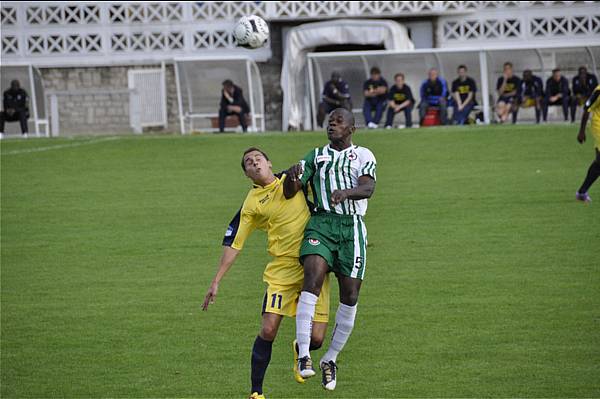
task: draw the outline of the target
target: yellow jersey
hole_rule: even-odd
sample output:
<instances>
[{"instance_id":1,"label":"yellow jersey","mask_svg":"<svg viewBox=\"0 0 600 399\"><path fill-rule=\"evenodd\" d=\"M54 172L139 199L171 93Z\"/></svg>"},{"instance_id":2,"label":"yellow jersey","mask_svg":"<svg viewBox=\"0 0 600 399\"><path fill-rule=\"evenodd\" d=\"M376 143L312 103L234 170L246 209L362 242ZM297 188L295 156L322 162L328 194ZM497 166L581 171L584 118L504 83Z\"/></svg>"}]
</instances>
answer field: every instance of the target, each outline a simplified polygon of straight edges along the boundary
<instances>
[{"instance_id":1,"label":"yellow jersey","mask_svg":"<svg viewBox=\"0 0 600 399\"><path fill-rule=\"evenodd\" d=\"M600 85L598 85L587 100L584 107L591 115L591 131L596 143L596 148L600 151Z\"/></svg>"},{"instance_id":2,"label":"yellow jersey","mask_svg":"<svg viewBox=\"0 0 600 399\"><path fill-rule=\"evenodd\" d=\"M288 200L283 195L283 185L286 175L282 173L281 177L276 176L272 183L264 187L256 185L249 191L241 209L231 222L228 228L222 244L241 251L246 240L255 229L266 231L267 235L267 249L269 254L276 258L288 258L287 262L272 262L267 265L262 279L269 284L284 285L296 284L303 280L303 270L298 259L305 226L309 219L310 213L304 194L299 192L292 198Z\"/></svg>"}]
</instances>

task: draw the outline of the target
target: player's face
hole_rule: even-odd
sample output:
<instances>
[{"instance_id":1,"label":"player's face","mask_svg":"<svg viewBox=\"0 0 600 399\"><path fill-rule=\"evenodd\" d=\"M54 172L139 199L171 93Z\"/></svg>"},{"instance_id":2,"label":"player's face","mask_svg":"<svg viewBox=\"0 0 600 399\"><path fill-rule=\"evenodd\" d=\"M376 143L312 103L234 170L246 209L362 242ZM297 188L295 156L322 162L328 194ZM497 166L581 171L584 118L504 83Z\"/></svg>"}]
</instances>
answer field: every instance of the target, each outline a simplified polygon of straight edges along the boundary
<instances>
[{"instance_id":1,"label":"player's face","mask_svg":"<svg viewBox=\"0 0 600 399\"><path fill-rule=\"evenodd\" d=\"M396 87L397 86L399 87L403 86L404 82L404 78L402 76L398 76L395 80Z\"/></svg>"},{"instance_id":2,"label":"player's face","mask_svg":"<svg viewBox=\"0 0 600 399\"><path fill-rule=\"evenodd\" d=\"M462 68L459 68L458 71L458 75L461 79L465 79L467 74L466 69Z\"/></svg>"},{"instance_id":3,"label":"player's face","mask_svg":"<svg viewBox=\"0 0 600 399\"><path fill-rule=\"evenodd\" d=\"M438 71L436 70L430 70L428 76L429 74L429 79L432 81L436 80L438 76Z\"/></svg>"},{"instance_id":4,"label":"player's face","mask_svg":"<svg viewBox=\"0 0 600 399\"><path fill-rule=\"evenodd\" d=\"M381 75L377 73L373 73L372 75L371 73L371 79L376 81L380 79L381 77Z\"/></svg>"},{"instance_id":5,"label":"player's face","mask_svg":"<svg viewBox=\"0 0 600 399\"><path fill-rule=\"evenodd\" d=\"M263 154L258 151L251 151L244 156L244 160L245 172L246 176L250 178L255 183L263 185L263 182L268 181L270 176L272 173L272 166L271 162L267 160Z\"/></svg>"},{"instance_id":6,"label":"player's face","mask_svg":"<svg viewBox=\"0 0 600 399\"><path fill-rule=\"evenodd\" d=\"M560 72L556 72L553 74L553 78L555 81L559 81L561 77L561 73Z\"/></svg>"},{"instance_id":7,"label":"player's face","mask_svg":"<svg viewBox=\"0 0 600 399\"><path fill-rule=\"evenodd\" d=\"M334 109L329 116L327 131L328 139L333 142L342 141L346 139L354 130L354 126L351 125L345 116L343 112L336 112Z\"/></svg>"},{"instance_id":8,"label":"player's face","mask_svg":"<svg viewBox=\"0 0 600 399\"><path fill-rule=\"evenodd\" d=\"M503 69L505 75L510 76L508 77L512 76L513 71L511 66L509 65L505 65Z\"/></svg>"}]
</instances>

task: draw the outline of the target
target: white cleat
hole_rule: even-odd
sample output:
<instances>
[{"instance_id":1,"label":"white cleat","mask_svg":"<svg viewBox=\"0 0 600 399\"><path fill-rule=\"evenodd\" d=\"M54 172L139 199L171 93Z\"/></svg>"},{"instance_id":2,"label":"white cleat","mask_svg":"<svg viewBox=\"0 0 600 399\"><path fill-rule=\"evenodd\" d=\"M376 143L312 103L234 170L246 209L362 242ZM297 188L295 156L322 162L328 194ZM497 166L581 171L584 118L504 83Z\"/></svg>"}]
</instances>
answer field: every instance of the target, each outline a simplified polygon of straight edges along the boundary
<instances>
[{"instance_id":1,"label":"white cleat","mask_svg":"<svg viewBox=\"0 0 600 399\"><path fill-rule=\"evenodd\" d=\"M22 133L22 138L25 139L29 138L28 137L28 133L24 133L23 135Z\"/></svg>"},{"instance_id":2,"label":"white cleat","mask_svg":"<svg viewBox=\"0 0 600 399\"><path fill-rule=\"evenodd\" d=\"M312 361L312 359L308 356L304 356L306 357L300 358L298 360L298 368L300 376L305 379L308 378L312 377L316 374L313 368Z\"/></svg>"},{"instance_id":3,"label":"white cleat","mask_svg":"<svg viewBox=\"0 0 600 399\"><path fill-rule=\"evenodd\" d=\"M331 360L332 361L326 362L320 362L320 368L322 371L322 385L324 389L332 391L336 388L336 382L337 366L335 362Z\"/></svg>"}]
</instances>

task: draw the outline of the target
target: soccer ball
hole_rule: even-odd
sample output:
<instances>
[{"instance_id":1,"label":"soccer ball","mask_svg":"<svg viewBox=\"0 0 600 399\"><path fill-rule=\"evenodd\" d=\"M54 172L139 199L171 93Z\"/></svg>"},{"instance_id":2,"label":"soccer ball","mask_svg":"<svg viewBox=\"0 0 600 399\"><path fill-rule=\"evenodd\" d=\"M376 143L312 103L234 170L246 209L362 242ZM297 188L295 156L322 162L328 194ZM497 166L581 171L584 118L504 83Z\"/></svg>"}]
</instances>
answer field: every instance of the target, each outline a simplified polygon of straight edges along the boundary
<instances>
[{"instance_id":1,"label":"soccer ball","mask_svg":"<svg viewBox=\"0 0 600 399\"><path fill-rule=\"evenodd\" d=\"M235 24L233 35L238 45L242 47L254 49L262 47L266 42L269 36L269 29L265 20L258 16L254 15L244 16Z\"/></svg>"}]
</instances>

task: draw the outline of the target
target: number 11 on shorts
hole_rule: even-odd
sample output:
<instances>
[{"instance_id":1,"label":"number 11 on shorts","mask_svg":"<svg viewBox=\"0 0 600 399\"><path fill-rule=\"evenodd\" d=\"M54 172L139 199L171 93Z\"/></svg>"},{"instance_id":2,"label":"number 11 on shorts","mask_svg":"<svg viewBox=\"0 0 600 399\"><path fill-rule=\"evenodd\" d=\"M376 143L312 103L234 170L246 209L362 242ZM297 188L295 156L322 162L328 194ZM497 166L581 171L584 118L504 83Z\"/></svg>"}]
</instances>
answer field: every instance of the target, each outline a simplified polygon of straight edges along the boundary
<instances>
[{"instance_id":1,"label":"number 11 on shorts","mask_svg":"<svg viewBox=\"0 0 600 399\"><path fill-rule=\"evenodd\" d=\"M271 308L275 308L277 301L278 303L278 309L281 309L282 305L282 296L283 295L274 293L274 294L271 295L272 300L271 303Z\"/></svg>"}]
</instances>

